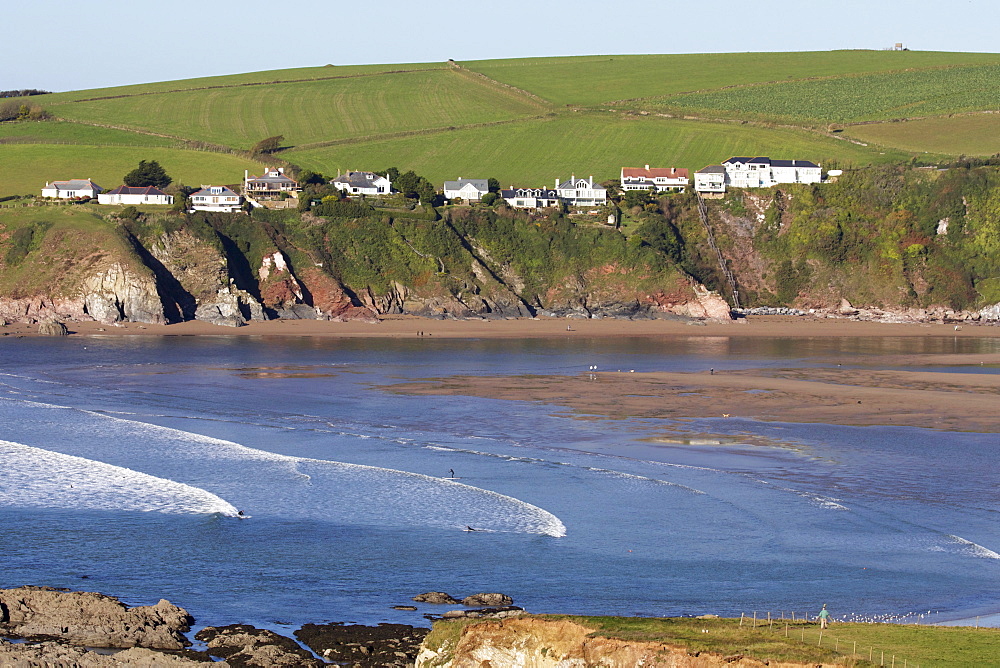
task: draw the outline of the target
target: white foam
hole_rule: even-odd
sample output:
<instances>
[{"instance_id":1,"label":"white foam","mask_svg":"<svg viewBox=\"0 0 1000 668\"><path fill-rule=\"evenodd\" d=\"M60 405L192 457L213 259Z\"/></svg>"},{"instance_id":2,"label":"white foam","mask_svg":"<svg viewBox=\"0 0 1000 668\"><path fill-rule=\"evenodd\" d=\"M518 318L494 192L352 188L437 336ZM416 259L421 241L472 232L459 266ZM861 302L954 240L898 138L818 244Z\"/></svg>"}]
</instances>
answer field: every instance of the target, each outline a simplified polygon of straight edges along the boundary
<instances>
[{"instance_id":1,"label":"white foam","mask_svg":"<svg viewBox=\"0 0 1000 668\"><path fill-rule=\"evenodd\" d=\"M237 516L236 508L218 496L196 487L105 463L7 441L0 441L0 458L3 462L0 472L0 499L6 506L176 513L218 513L229 516Z\"/></svg>"},{"instance_id":2,"label":"white foam","mask_svg":"<svg viewBox=\"0 0 1000 668\"><path fill-rule=\"evenodd\" d=\"M1000 554L983 546L963 538L953 535L948 535L949 539L962 546L962 551L972 556L982 558L995 559L1000 560Z\"/></svg>"}]
</instances>

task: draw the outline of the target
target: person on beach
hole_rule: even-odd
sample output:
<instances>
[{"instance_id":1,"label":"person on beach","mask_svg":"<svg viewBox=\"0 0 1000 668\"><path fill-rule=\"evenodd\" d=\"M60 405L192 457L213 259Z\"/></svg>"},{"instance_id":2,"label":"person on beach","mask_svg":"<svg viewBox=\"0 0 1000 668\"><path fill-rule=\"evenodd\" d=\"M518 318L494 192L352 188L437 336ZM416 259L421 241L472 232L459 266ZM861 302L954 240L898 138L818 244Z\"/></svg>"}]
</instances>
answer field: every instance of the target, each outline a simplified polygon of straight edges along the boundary
<instances>
[{"instance_id":1,"label":"person on beach","mask_svg":"<svg viewBox=\"0 0 1000 668\"><path fill-rule=\"evenodd\" d=\"M821 629L826 629L828 625L828 619L830 615L826 607L826 604L824 604L818 616L820 623Z\"/></svg>"}]
</instances>

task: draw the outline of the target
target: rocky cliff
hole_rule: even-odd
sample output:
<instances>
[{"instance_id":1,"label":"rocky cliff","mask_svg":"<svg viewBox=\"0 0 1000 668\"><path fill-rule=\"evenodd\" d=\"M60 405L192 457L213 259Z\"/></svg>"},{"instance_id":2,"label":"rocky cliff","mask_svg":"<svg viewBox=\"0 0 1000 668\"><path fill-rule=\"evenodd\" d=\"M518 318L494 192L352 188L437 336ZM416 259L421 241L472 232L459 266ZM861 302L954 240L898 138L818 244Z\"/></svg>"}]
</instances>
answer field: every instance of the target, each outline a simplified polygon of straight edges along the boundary
<instances>
[{"instance_id":1,"label":"rocky cliff","mask_svg":"<svg viewBox=\"0 0 1000 668\"><path fill-rule=\"evenodd\" d=\"M617 231L591 225L582 228L566 220L468 211L435 219L424 212L422 220L403 210L390 215L355 206L352 213L368 213L354 218L323 217L309 213L260 211L253 215L159 213L122 218L120 211L81 206L46 209L44 225L36 222L40 212L5 212L0 222L0 319L7 322L37 322L46 320L163 323L198 319L229 327L266 319L374 320L379 314L408 314L436 318L498 318L551 316L644 318L668 316L729 319L728 306L652 248L631 243Z\"/></svg>"}]
</instances>

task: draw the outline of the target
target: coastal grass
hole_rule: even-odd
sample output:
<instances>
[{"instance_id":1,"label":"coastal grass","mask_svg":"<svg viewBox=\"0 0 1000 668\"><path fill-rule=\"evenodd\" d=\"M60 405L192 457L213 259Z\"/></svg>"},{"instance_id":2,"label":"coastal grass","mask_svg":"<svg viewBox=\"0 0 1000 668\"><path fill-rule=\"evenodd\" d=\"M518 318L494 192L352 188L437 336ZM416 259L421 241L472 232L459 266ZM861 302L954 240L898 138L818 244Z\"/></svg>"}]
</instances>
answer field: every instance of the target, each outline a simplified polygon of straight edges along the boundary
<instances>
[{"instance_id":1,"label":"coastal grass","mask_svg":"<svg viewBox=\"0 0 1000 668\"><path fill-rule=\"evenodd\" d=\"M594 630L592 636L636 642L660 643L685 648L689 653L706 652L727 656L741 655L767 662L785 661L798 663L865 667L883 665L909 665L954 667L994 665L1000 640L1000 629L886 624L835 623L823 632L820 643L820 629L816 623L780 621L769 626L760 622L754 628L747 619L741 627L740 619L653 618L538 615L541 620L566 620ZM431 650L448 652L456 647L464 629L482 620L448 620L435 622L432 632L424 641Z\"/></svg>"},{"instance_id":2,"label":"coastal grass","mask_svg":"<svg viewBox=\"0 0 1000 668\"><path fill-rule=\"evenodd\" d=\"M633 103L644 108L684 113L805 123L842 123L940 115L998 108L996 91L1000 83L1000 65L980 65L832 77L808 80L772 83L638 101Z\"/></svg>"},{"instance_id":3,"label":"coastal grass","mask_svg":"<svg viewBox=\"0 0 1000 668\"><path fill-rule=\"evenodd\" d=\"M191 185L210 184L233 184L241 182L246 168L252 172L261 170L260 164L248 159L232 155L156 146L119 146L40 144L12 144L0 146L0 172L5 176L0 181L0 196L17 195L39 195L46 181L90 178L105 189L112 189L122 184L124 175L136 167L140 160L157 160L175 182Z\"/></svg>"},{"instance_id":4,"label":"coastal grass","mask_svg":"<svg viewBox=\"0 0 1000 668\"><path fill-rule=\"evenodd\" d=\"M94 146L150 146L181 147L181 142L174 139L109 128L64 121L24 121L0 123L0 144L70 144Z\"/></svg>"},{"instance_id":5,"label":"coastal grass","mask_svg":"<svg viewBox=\"0 0 1000 668\"><path fill-rule=\"evenodd\" d=\"M580 57L538 58L461 62L463 66L505 83L527 90L557 105L595 105L612 101L709 90L756 83L880 72L895 72L910 69L938 68L961 65L1000 64L1000 54L899 51L841 50L820 52L584 56Z\"/></svg>"},{"instance_id":6,"label":"coastal grass","mask_svg":"<svg viewBox=\"0 0 1000 668\"><path fill-rule=\"evenodd\" d=\"M891 146L916 153L945 154L976 156L989 156L1000 153L1000 114L976 114L914 120L905 122L894 122L849 126L842 133L863 142L885 146Z\"/></svg>"},{"instance_id":7,"label":"coastal grass","mask_svg":"<svg viewBox=\"0 0 1000 668\"><path fill-rule=\"evenodd\" d=\"M621 166L658 165L684 167L694 170L734 155L768 155L775 158L808 157L816 162L858 166L909 159L907 154L887 149L876 150L804 130L647 117L624 117L619 114L594 112L562 115L481 128L455 130L427 136L416 136L282 152L282 157L305 168L332 175L362 165L378 170L393 165L403 169L412 169L437 183L462 176L468 178L497 177L502 185L533 186L552 185L555 178L592 175L599 181L619 178Z\"/></svg>"},{"instance_id":8,"label":"coastal grass","mask_svg":"<svg viewBox=\"0 0 1000 668\"><path fill-rule=\"evenodd\" d=\"M538 113L538 103L484 81L448 69L385 74L262 86L240 86L164 93L52 105L48 110L62 118L133 128L246 149L266 137L282 135L286 146L435 128L442 128L512 119Z\"/></svg>"}]
</instances>

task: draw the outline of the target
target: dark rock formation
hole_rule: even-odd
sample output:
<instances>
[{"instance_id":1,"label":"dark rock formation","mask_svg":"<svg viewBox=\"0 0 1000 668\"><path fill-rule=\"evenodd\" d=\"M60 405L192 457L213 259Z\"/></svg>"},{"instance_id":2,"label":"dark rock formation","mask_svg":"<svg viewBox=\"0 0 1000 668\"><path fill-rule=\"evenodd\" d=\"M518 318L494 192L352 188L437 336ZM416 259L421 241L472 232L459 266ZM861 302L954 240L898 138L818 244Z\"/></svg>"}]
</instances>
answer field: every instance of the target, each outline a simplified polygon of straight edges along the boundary
<instances>
[{"instance_id":1,"label":"dark rock formation","mask_svg":"<svg viewBox=\"0 0 1000 668\"><path fill-rule=\"evenodd\" d=\"M410 666L414 664L420 645L430 629L398 624L381 624L374 627L366 626L330 624L325 625L307 624L294 633L298 639L328 661L362 667Z\"/></svg>"},{"instance_id":2,"label":"dark rock formation","mask_svg":"<svg viewBox=\"0 0 1000 668\"><path fill-rule=\"evenodd\" d=\"M437 604L446 604L451 605L458 604L460 601L454 598L448 594L443 592L428 592L413 597L412 600L418 602Z\"/></svg>"},{"instance_id":3,"label":"dark rock formation","mask_svg":"<svg viewBox=\"0 0 1000 668\"><path fill-rule=\"evenodd\" d=\"M116 598L89 592L71 592L44 587L22 587L14 589L0 589L0 610L4 610L4 620L0 627L0 634L25 639L58 639L69 644L96 647L144 647L158 649L179 650L191 644L182 633L188 631L193 620L186 611L163 600L153 606L140 606L128 608Z\"/></svg>"},{"instance_id":4,"label":"dark rock formation","mask_svg":"<svg viewBox=\"0 0 1000 668\"><path fill-rule=\"evenodd\" d=\"M500 606L511 606L514 600L509 596L499 593L479 593L464 598L461 603L466 606L489 606L493 607Z\"/></svg>"},{"instance_id":5,"label":"dark rock formation","mask_svg":"<svg viewBox=\"0 0 1000 668\"><path fill-rule=\"evenodd\" d=\"M207 627L196 634L196 639L206 643L209 654L225 659L227 663L235 668L246 667L292 666L309 668L323 666L323 662L315 658L292 639L268 630L258 629L254 626L237 624L223 627Z\"/></svg>"},{"instance_id":6,"label":"dark rock formation","mask_svg":"<svg viewBox=\"0 0 1000 668\"><path fill-rule=\"evenodd\" d=\"M38 331L39 335L48 336L68 336L68 329L62 322L54 321L47 321L39 324Z\"/></svg>"},{"instance_id":7,"label":"dark rock formation","mask_svg":"<svg viewBox=\"0 0 1000 668\"><path fill-rule=\"evenodd\" d=\"M479 618L500 619L519 615L524 612L523 608L516 606L503 606L501 607L490 607L467 610L454 610L446 612L440 616L443 619Z\"/></svg>"}]
</instances>

